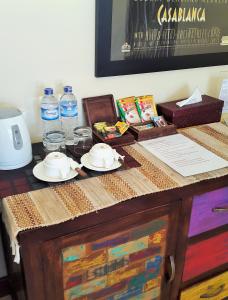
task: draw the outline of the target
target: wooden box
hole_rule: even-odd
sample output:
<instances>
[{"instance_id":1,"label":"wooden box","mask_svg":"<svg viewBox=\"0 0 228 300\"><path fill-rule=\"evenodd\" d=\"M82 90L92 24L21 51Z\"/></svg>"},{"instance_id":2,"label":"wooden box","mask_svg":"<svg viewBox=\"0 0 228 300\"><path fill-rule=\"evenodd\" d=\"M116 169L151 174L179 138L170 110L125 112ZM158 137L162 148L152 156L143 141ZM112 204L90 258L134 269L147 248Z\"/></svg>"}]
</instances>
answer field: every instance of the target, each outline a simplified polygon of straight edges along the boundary
<instances>
[{"instance_id":1,"label":"wooden box","mask_svg":"<svg viewBox=\"0 0 228 300\"><path fill-rule=\"evenodd\" d=\"M163 115L167 121L175 124L179 128L187 127L197 125L211 123L220 121L223 106L224 102L221 100L205 95L203 95L202 98L202 102L201 102L180 107L176 105L176 101L177 102L182 100L179 100L163 103L157 105L157 110L159 115Z\"/></svg>"},{"instance_id":2,"label":"wooden box","mask_svg":"<svg viewBox=\"0 0 228 300\"><path fill-rule=\"evenodd\" d=\"M141 123L133 126L130 126L129 130L134 136L137 141L141 141L146 140L169 135L177 133L176 132L176 127L174 124L168 123L168 125L163 127L156 127L150 128L143 130L138 130L137 127L141 125L145 125L147 123Z\"/></svg>"},{"instance_id":3,"label":"wooden box","mask_svg":"<svg viewBox=\"0 0 228 300\"><path fill-rule=\"evenodd\" d=\"M93 137L96 142L103 142L108 144L114 147L127 145L132 144L135 142L134 136L128 131L121 136L111 139L106 139L102 136L93 128L93 124L97 122L106 122L114 125L118 120L112 93L107 95L105 95L94 97L86 98L82 99L83 103L84 110L88 125L92 128L93 132Z\"/></svg>"}]
</instances>

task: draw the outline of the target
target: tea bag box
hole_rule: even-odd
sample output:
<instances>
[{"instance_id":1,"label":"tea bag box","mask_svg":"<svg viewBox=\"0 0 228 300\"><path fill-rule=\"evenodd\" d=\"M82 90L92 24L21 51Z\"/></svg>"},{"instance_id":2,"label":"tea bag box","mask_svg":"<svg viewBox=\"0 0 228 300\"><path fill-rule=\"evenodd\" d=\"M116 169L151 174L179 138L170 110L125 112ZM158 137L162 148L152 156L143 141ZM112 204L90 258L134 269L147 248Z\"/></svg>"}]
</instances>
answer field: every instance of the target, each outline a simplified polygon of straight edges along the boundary
<instances>
[{"instance_id":1,"label":"tea bag box","mask_svg":"<svg viewBox=\"0 0 228 300\"><path fill-rule=\"evenodd\" d=\"M202 101L194 104L190 104L182 107L177 106L176 103L182 100L177 100L169 102L163 103L157 105L157 110L159 114L164 116L166 120L174 124L179 128L216 122L220 122L222 110L224 103L223 101L216 98L211 97L207 95L202 95Z\"/></svg>"},{"instance_id":2,"label":"tea bag box","mask_svg":"<svg viewBox=\"0 0 228 300\"><path fill-rule=\"evenodd\" d=\"M109 94L100 96L86 98L82 99L83 102L83 106L87 123L93 130L93 137L95 142L101 142L106 143L113 147L123 146L135 143L134 137L131 133L125 132L122 136L110 139L106 139L93 128L94 123L101 122L106 122L114 126L118 120L118 119L114 102L113 95Z\"/></svg>"}]
</instances>

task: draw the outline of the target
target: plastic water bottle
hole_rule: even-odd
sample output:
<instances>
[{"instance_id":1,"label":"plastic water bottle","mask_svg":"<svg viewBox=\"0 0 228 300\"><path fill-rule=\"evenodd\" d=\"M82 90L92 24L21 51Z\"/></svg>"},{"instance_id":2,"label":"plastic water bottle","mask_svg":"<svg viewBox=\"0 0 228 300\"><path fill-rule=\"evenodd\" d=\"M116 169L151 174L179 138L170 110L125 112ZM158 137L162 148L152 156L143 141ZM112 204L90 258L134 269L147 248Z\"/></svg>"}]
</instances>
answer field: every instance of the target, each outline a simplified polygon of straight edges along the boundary
<instances>
[{"instance_id":1,"label":"plastic water bottle","mask_svg":"<svg viewBox=\"0 0 228 300\"><path fill-rule=\"evenodd\" d=\"M73 132L75 127L77 127L78 123L78 109L77 100L75 96L72 92L72 87L70 86L65 86L64 89L64 94L61 96L60 101L60 113L62 129L64 131L66 139L65 142L66 145L73 145L74 143L74 134Z\"/></svg>"},{"instance_id":2,"label":"plastic water bottle","mask_svg":"<svg viewBox=\"0 0 228 300\"><path fill-rule=\"evenodd\" d=\"M43 124L43 144L47 151L60 151L62 147L63 149L65 146L65 136L63 132L61 130L61 125L59 115L59 104L57 99L53 94L53 89L51 88L45 88L44 91L44 95L41 101L41 117Z\"/></svg>"}]
</instances>

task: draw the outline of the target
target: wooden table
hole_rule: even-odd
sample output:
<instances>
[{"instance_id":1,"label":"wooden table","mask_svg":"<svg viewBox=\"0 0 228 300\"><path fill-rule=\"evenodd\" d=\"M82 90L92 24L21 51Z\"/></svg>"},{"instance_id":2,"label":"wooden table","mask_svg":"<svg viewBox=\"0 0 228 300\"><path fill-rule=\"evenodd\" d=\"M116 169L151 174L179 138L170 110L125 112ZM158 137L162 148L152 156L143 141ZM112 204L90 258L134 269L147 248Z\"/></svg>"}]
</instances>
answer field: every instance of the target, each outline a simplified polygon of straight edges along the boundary
<instances>
[{"instance_id":1,"label":"wooden table","mask_svg":"<svg viewBox=\"0 0 228 300\"><path fill-rule=\"evenodd\" d=\"M81 300L94 299L179 299L197 300L203 295L209 296L213 299L221 299L216 295L228 296L226 276L225 272L228 268L228 255L227 251L228 229L227 213L228 201L228 172L223 176L198 182L184 186L136 197L104 209L83 215L79 218L43 228L37 228L20 232L18 238L20 243L21 265L13 264L8 239L5 233L5 244L8 255L7 259L12 287L19 297L14 299L48 300L77 299ZM207 288L214 282L215 286ZM196 215L200 210L200 217ZM210 279L209 284L205 281Z\"/></svg>"}]
</instances>

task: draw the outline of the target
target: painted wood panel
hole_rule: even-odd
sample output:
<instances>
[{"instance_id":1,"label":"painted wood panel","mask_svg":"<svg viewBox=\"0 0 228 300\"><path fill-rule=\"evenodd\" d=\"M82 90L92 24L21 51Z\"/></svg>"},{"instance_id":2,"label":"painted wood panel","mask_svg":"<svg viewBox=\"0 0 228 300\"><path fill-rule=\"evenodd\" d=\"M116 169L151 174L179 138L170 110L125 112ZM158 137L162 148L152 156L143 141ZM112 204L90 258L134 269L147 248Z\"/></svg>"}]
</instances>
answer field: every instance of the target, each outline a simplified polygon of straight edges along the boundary
<instances>
[{"instance_id":1,"label":"painted wood panel","mask_svg":"<svg viewBox=\"0 0 228 300\"><path fill-rule=\"evenodd\" d=\"M222 274L212 278L199 284L197 284L181 293L181 300L197 300L201 299L222 300L227 300L228 298L228 272L226 272Z\"/></svg>"},{"instance_id":2,"label":"painted wood panel","mask_svg":"<svg viewBox=\"0 0 228 300\"><path fill-rule=\"evenodd\" d=\"M192 210L191 217L189 232L189 237L191 237L201 233L223 225L228 223L228 212L219 212L213 211L214 208L219 207L228 207L228 187L220 189L214 191L197 196L194 197Z\"/></svg>"},{"instance_id":3,"label":"painted wood panel","mask_svg":"<svg viewBox=\"0 0 228 300\"><path fill-rule=\"evenodd\" d=\"M182 280L184 282L193 278L203 273L213 269L228 262L228 232L225 232L214 237L210 238L189 246L186 253L184 269Z\"/></svg>"},{"instance_id":4,"label":"painted wood panel","mask_svg":"<svg viewBox=\"0 0 228 300\"><path fill-rule=\"evenodd\" d=\"M96 299L109 300L119 300L136 299L140 300L159 299L165 249L168 224L168 216L164 216L150 222L134 228L114 234L92 242L66 248L62 250L63 277L64 295L64 300L92 300Z\"/></svg>"}]
</instances>

